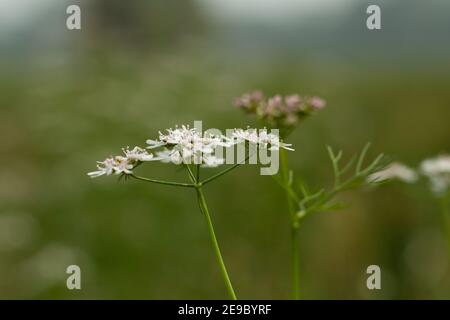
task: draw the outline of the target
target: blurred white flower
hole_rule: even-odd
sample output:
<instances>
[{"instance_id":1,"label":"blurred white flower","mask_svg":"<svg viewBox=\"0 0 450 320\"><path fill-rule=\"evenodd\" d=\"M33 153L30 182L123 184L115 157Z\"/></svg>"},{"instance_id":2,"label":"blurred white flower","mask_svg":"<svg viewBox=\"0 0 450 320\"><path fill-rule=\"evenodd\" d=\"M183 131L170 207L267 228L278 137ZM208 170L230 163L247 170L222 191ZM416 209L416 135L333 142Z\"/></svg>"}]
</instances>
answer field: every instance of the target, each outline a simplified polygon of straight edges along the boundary
<instances>
[{"instance_id":1,"label":"blurred white flower","mask_svg":"<svg viewBox=\"0 0 450 320\"><path fill-rule=\"evenodd\" d=\"M65 271L69 265L78 264L89 270L89 274L95 273L89 258L84 251L77 248L71 247L61 243L49 242L43 247L39 246L35 253L30 252L23 261L18 264L17 273L17 285L27 291L31 295L38 295L58 285L65 284L67 276ZM81 278L86 281L88 272Z\"/></svg>"},{"instance_id":2,"label":"blurred white flower","mask_svg":"<svg viewBox=\"0 0 450 320\"><path fill-rule=\"evenodd\" d=\"M223 158L219 158L211 155L204 155L203 158L204 162L204 166L209 167L216 167L220 165L224 164L225 160Z\"/></svg>"},{"instance_id":3,"label":"blurred white flower","mask_svg":"<svg viewBox=\"0 0 450 320\"><path fill-rule=\"evenodd\" d=\"M373 182L383 181L393 179L398 179L404 182L411 183L415 182L418 178L418 174L412 169L401 163L396 162L392 163L382 170L372 174L368 177L368 181Z\"/></svg>"},{"instance_id":4,"label":"blurred white flower","mask_svg":"<svg viewBox=\"0 0 450 320\"><path fill-rule=\"evenodd\" d=\"M450 185L450 155L441 155L434 158L424 160L421 164L420 169L422 174L429 178L431 186L432 191L438 194L446 193Z\"/></svg>"}]
</instances>

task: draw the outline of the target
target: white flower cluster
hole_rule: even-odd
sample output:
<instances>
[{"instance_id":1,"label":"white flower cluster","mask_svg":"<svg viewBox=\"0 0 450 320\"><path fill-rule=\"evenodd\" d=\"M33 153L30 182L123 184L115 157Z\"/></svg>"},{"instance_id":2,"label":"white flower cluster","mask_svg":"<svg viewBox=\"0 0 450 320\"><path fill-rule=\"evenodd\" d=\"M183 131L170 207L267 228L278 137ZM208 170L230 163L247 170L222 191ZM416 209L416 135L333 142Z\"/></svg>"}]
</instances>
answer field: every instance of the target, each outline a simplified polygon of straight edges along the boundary
<instances>
[{"instance_id":1,"label":"white flower cluster","mask_svg":"<svg viewBox=\"0 0 450 320\"><path fill-rule=\"evenodd\" d=\"M371 175L368 179L371 181L380 181L392 179L398 179L408 183L412 183L417 181L419 176L417 172L428 178L430 182L430 186L432 191L437 194L444 194L449 190L450 184L450 155L441 155L434 158L427 159L422 162L418 171L412 169L400 163L392 163L384 169Z\"/></svg>"},{"instance_id":2,"label":"white flower cluster","mask_svg":"<svg viewBox=\"0 0 450 320\"><path fill-rule=\"evenodd\" d=\"M201 164L206 167L215 167L224 163L224 159L215 156L214 153L217 147L228 147L232 146L231 142L227 141L225 137L220 135L204 134L203 135L194 128L189 128L189 126L183 126L180 128L168 129L166 134L159 132L159 140L148 140L145 142L149 145L148 149L152 149L162 147L166 147L161 151L156 152L156 158L161 161L166 163L170 162L175 164L188 163Z\"/></svg>"},{"instance_id":3,"label":"white flower cluster","mask_svg":"<svg viewBox=\"0 0 450 320\"><path fill-rule=\"evenodd\" d=\"M88 173L89 176L93 178L98 177L104 175L109 175L114 174L118 175L123 173L126 174L131 174L134 166L140 162L156 160L153 155L148 153L146 150L139 147L136 147L131 150L130 151L128 147L123 149L124 155L112 156L108 158L103 161L99 161L97 167L98 170Z\"/></svg>"},{"instance_id":4,"label":"white flower cluster","mask_svg":"<svg viewBox=\"0 0 450 320\"><path fill-rule=\"evenodd\" d=\"M256 129L249 129L245 130L241 129L235 129L232 134L232 138L234 143L240 143L244 141L247 141L251 143L256 144L263 148L266 148L270 150L279 150L281 147L287 150L294 151L291 144L287 144L280 141L279 136L272 133L268 133L266 128L259 130L259 134Z\"/></svg>"},{"instance_id":5,"label":"white flower cluster","mask_svg":"<svg viewBox=\"0 0 450 320\"><path fill-rule=\"evenodd\" d=\"M138 163L149 161L160 161L165 163L182 164L198 164L204 167L216 167L225 163L224 158L215 156L216 148L227 148L246 141L257 145L261 148L265 148L276 151L282 148L293 151L291 144L286 144L280 141L278 135L272 133L268 133L266 129L262 129L258 131L254 129L234 129L230 137L205 133L204 135L196 129L188 126L184 126L173 129L167 129L165 133L159 132L159 137L156 141L150 139L146 141L148 147L145 149L137 147L131 150L129 148L123 149L123 155L117 156L112 156L98 163L97 170L87 174L91 177L98 177L103 175L120 174L132 174L132 170ZM158 148L164 148L152 154L148 153L146 149L156 149Z\"/></svg>"},{"instance_id":6,"label":"white flower cluster","mask_svg":"<svg viewBox=\"0 0 450 320\"><path fill-rule=\"evenodd\" d=\"M431 188L435 193L440 194L447 192L449 188L450 184L450 155L441 155L434 158L424 160L421 164L420 170L422 174L429 178Z\"/></svg>"}]
</instances>

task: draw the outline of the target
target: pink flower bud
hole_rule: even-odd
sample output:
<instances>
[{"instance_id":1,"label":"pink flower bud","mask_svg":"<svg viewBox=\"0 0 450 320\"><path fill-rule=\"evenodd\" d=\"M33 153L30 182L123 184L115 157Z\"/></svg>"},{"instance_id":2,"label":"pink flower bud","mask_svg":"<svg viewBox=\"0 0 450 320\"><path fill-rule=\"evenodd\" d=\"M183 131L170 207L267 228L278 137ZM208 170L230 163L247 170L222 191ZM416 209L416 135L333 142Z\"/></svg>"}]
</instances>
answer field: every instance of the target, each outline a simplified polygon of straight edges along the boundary
<instances>
[{"instance_id":1,"label":"pink flower bud","mask_svg":"<svg viewBox=\"0 0 450 320\"><path fill-rule=\"evenodd\" d=\"M297 94L293 94L295 95L289 95L285 97L285 101L286 105L289 110L294 110L301 102L301 97Z\"/></svg>"},{"instance_id":2,"label":"pink flower bud","mask_svg":"<svg viewBox=\"0 0 450 320\"><path fill-rule=\"evenodd\" d=\"M326 101L318 97L315 96L309 99L309 103L312 107L314 109L321 109L325 107L326 105Z\"/></svg>"}]
</instances>

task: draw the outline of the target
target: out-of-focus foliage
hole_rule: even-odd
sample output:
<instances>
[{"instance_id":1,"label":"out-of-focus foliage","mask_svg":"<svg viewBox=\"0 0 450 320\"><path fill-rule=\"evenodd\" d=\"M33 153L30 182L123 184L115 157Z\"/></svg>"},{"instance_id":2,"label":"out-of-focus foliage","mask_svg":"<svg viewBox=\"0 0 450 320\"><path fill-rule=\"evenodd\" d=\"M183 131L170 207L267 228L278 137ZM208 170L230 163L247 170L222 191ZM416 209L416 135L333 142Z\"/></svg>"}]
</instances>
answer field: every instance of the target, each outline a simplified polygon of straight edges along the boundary
<instances>
[{"instance_id":1,"label":"out-of-focus foliage","mask_svg":"<svg viewBox=\"0 0 450 320\"><path fill-rule=\"evenodd\" d=\"M122 146L142 144L161 129L202 119L204 127L229 128L254 125L232 106L232 98L257 87L268 93L318 95L327 99L327 108L303 123L289 138L297 150L289 156L296 175L306 179L314 190L333 185L326 144L354 155L368 140L372 142L370 157L382 152L394 159L416 166L423 158L449 150L450 120L450 65L446 59L434 59L434 54L419 56L396 55L388 49L376 55L334 55L332 49L317 51L300 42L295 50L290 46L281 46L274 50L251 50L254 39L265 36L257 30L234 45L231 39L222 39L220 33L177 42L176 46L141 44L148 37L175 39L186 30L179 25L190 24L190 11L202 10L197 2L186 8L171 4L171 11L158 1L158 6L163 6L159 22L146 20L145 11L123 5L123 23L112 26L108 35L98 37L95 54L83 43L91 30L66 34L63 59L38 53L24 61L8 56L9 66L2 58L0 113L0 298L225 298L225 292L212 254L204 220L190 191L129 181L117 183L114 177L91 181L85 173L94 169L95 161L120 151ZM413 187L393 183L374 191L344 194L342 200L351 205L340 212L313 215L301 225L301 291L304 298L450 298L449 250L439 227L439 208L423 183ZM283 192L271 179L260 175L256 167L249 166L238 169L207 188L206 193L231 278L240 298L289 298L289 220ZM182 179L185 175L164 164L152 163L138 168L141 175ZM65 268L70 264L79 264L82 271L82 291L68 291L65 286ZM373 263L382 268L382 291L369 291L366 287L366 268ZM98 21L116 21L116 8L107 6ZM148 30L130 31L139 19L148 24ZM234 50L246 42L248 50ZM107 44L102 51L103 38Z\"/></svg>"},{"instance_id":2,"label":"out-of-focus foliage","mask_svg":"<svg viewBox=\"0 0 450 320\"><path fill-rule=\"evenodd\" d=\"M99 0L91 1L87 0L83 7L90 13L86 15L86 36L83 34L83 40L88 40L91 47L117 45L141 50L158 49L172 45L184 37L192 37L204 33L204 20L201 14L193 4L192 0L184 1L171 0L159 1L133 0L126 3L125 8L122 0ZM112 50L117 49L112 46Z\"/></svg>"}]
</instances>

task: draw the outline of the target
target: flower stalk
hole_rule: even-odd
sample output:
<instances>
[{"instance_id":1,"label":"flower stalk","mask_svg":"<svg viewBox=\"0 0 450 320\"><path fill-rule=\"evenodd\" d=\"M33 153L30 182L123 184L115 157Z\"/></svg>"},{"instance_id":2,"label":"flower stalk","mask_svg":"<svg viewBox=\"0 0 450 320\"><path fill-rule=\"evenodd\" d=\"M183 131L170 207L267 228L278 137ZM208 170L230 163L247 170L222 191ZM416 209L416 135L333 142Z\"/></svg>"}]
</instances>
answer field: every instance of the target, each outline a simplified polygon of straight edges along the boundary
<instances>
[{"instance_id":1,"label":"flower stalk","mask_svg":"<svg viewBox=\"0 0 450 320\"><path fill-rule=\"evenodd\" d=\"M97 162L97 170L87 174L93 178L103 176L118 175L120 180L130 178L150 183L195 189L198 203L201 211L205 217L214 252L230 299L236 300L237 298L225 265L215 232L210 212L207 205L203 191L204 185L217 179L241 165L247 162L251 155L247 156L243 161L235 164L200 181L200 171L202 167L216 167L225 164L225 160L221 155L217 156L214 151L218 148L229 148L242 143L273 151L277 151L281 149L293 150L291 146L280 141L277 135L270 133L265 129L260 130L259 134L253 129L234 129L230 138L222 135L204 134L195 128L183 126L172 129L167 129L165 133L160 132L158 140L146 140L148 147L145 149L140 147L128 148L122 148L123 154L109 157L102 161ZM160 161L164 163L171 163L177 165L184 165L191 183L167 181L139 176L134 173L135 169L145 162ZM155 154L149 153L146 149L157 149Z\"/></svg>"},{"instance_id":2,"label":"flower stalk","mask_svg":"<svg viewBox=\"0 0 450 320\"><path fill-rule=\"evenodd\" d=\"M370 145L368 143L363 149L359 157L356 165L354 174L349 177L344 177L344 174L348 172L357 158L353 157L347 164L341 168L339 162L342 157L342 151L335 154L329 146L328 151L332 164L334 176L334 182L333 187L329 190L321 189L314 193L310 193L304 182L298 181L301 187L299 195L293 186L294 182L293 172L289 170L287 155L282 149L280 153L281 177L274 177L278 183L286 193L290 217L291 245L291 264L292 286L292 299L296 300L300 299L300 270L299 233L300 221L306 216L312 213L323 212L339 209L341 207L338 203L333 203L333 199L341 192L366 186L374 186L378 184L377 180L367 178L384 167L383 162L383 155L380 155L366 166L364 166L365 158Z\"/></svg>"},{"instance_id":3,"label":"flower stalk","mask_svg":"<svg viewBox=\"0 0 450 320\"><path fill-rule=\"evenodd\" d=\"M173 182L147 178L135 175L136 174L129 174L129 176L137 180L159 184L174 186L182 187L195 188L196 186L195 184L183 183Z\"/></svg>"},{"instance_id":4,"label":"flower stalk","mask_svg":"<svg viewBox=\"0 0 450 320\"><path fill-rule=\"evenodd\" d=\"M300 297L300 287L299 283L300 279L299 272L300 274L299 265L299 220L296 215L294 199L291 195L292 187L292 181L291 181L287 155L285 151L281 149L280 156L280 160L282 179L284 185L284 189L286 193L287 200L290 219L291 225L291 258L292 290L292 298L297 301Z\"/></svg>"},{"instance_id":5,"label":"flower stalk","mask_svg":"<svg viewBox=\"0 0 450 320\"><path fill-rule=\"evenodd\" d=\"M315 96L311 97L301 96L297 94L287 95L286 96L276 95L272 97L266 97L263 92L257 90L245 94L235 99L234 105L247 113L255 116L259 123L279 130L281 138L286 139L299 123L317 111L325 107L326 104L324 100ZM289 144L285 144L284 148L280 150L280 167L281 171L279 177L273 176L285 191L286 195L290 220L291 242L291 250L292 298L297 301L300 297L299 272L299 221L301 217L297 213L299 199L292 187L293 174L289 168L286 150L289 150Z\"/></svg>"},{"instance_id":6,"label":"flower stalk","mask_svg":"<svg viewBox=\"0 0 450 320\"><path fill-rule=\"evenodd\" d=\"M224 282L226 288L229 296L233 300L237 300L237 298L225 265L220 248L215 232L213 224L203 191L202 189L203 183L199 181L200 177L200 166L196 164L196 170L195 175L191 168L190 168L189 164L185 164L189 177L193 183L194 188L195 186L198 203L201 211L205 217L207 224L208 230L211 240L213 248Z\"/></svg>"},{"instance_id":7,"label":"flower stalk","mask_svg":"<svg viewBox=\"0 0 450 320\"><path fill-rule=\"evenodd\" d=\"M201 212L205 217L209 234L210 236L213 248L224 282L226 288L230 299L237 300L237 296L236 295L226 268L215 232L210 212L208 208L202 187L203 187L203 183L199 181L200 177L200 166L196 164L196 170L195 175L191 168L188 164L185 164L189 177L192 183L182 183L165 181L147 178L135 175L136 174L129 174L128 176L141 181L152 183L191 188L195 188L198 202ZM234 166L233 168L238 166Z\"/></svg>"},{"instance_id":8,"label":"flower stalk","mask_svg":"<svg viewBox=\"0 0 450 320\"><path fill-rule=\"evenodd\" d=\"M237 300L237 298L229 276L224 262L218 242L215 233L213 225L209 211L206 202L201 186L197 186L196 189L198 201L200 208L206 219L207 224L213 247L216 258L219 265L224 282L229 296L233 300Z\"/></svg>"}]
</instances>

